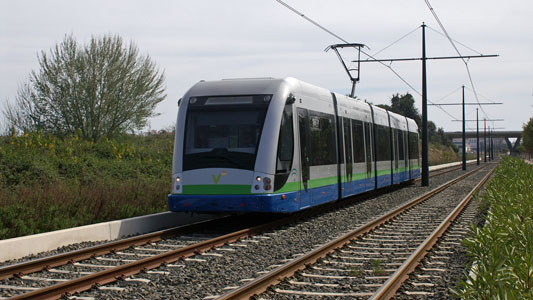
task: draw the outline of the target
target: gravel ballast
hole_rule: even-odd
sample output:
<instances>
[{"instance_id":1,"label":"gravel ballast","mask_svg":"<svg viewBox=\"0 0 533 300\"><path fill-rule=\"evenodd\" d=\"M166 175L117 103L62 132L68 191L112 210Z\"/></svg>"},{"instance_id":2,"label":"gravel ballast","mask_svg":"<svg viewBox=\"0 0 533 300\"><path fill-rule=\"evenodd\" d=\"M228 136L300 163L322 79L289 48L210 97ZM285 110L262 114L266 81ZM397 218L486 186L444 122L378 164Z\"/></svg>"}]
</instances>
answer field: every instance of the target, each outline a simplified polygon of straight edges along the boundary
<instances>
[{"instance_id":1,"label":"gravel ballast","mask_svg":"<svg viewBox=\"0 0 533 300\"><path fill-rule=\"evenodd\" d=\"M361 201L341 209L325 213L308 220L303 221L288 227L279 229L223 247L235 250L225 251L217 250L209 251L208 254L221 254L222 256L197 255L191 260L180 261L170 266L162 266L156 271L169 272L164 274L139 274L134 277L150 279L150 283L119 281L110 285L125 288L122 292L113 291L91 290L78 295L128 299L202 299L209 296L220 295L225 292L224 288L242 285L247 280L260 276L262 272L273 269L273 265L281 264L301 254L309 251L353 229L375 217L412 199L463 173L460 170L431 178L429 187L421 187L419 183L403 188L388 194Z\"/></svg>"},{"instance_id":2,"label":"gravel ballast","mask_svg":"<svg viewBox=\"0 0 533 300\"><path fill-rule=\"evenodd\" d=\"M76 296L119 299L202 299L206 297L224 294L225 288L240 286L248 280L260 276L262 272L270 270L274 267L332 240L376 217L464 173L464 171L458 170L431 178L429 187L421 187L419 183L404 187L393 192L354 203L339 209L330 211L285 227L276 229L263 234L236 242L208 252L203 255L199 255L151 270L156 272L143 272L132 277L134 279L145 279L150 280L130 281L120 280L106 286L122 288L115 290L106 290L94 288ZM79 248L91 246L96 243L82 243L31 257L32 259ZM464 258L459 258L457 263L464 263ZM469 166L469 171L477 166Z\"/></svg>"}]
</instances>

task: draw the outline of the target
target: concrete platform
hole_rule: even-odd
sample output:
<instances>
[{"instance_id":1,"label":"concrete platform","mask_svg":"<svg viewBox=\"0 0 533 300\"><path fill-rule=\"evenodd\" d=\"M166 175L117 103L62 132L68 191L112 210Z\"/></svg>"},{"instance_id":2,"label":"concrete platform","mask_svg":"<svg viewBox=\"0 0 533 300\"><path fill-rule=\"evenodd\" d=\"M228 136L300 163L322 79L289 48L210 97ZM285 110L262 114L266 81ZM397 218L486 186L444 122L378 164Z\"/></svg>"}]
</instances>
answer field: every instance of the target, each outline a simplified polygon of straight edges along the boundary
<instances>
[{"instance_id":1,"label":"concrete platform","mask_svg":"<svg viewBox=\"0 0 533 300\"><path fill-rule=\"evenodd\" d=\"M215 218L220 216L205 214L199 214L168 212L155 214L96 224L32 235L3 240L0 241L0 262L24 257L33 254L56 249L60 247L82 242L108 241L132 235L141 234L192 223Z\"/></svg>"},{"instance_id":2,"label":"concrete platform","mask_svg":"<svg viewBox=\"0 0 533 300\"><path fill-rule=\"evenodd\" d=\"M462 161L458 161L460 162L454 162L446 164L437 165L433 166L429 166L429 172L442 169L455 166L458 166L462 164ZM475 163L477 160L475 159L473 160L466 160L467 164L471 163Z\"/></svg>"}]
</instances>

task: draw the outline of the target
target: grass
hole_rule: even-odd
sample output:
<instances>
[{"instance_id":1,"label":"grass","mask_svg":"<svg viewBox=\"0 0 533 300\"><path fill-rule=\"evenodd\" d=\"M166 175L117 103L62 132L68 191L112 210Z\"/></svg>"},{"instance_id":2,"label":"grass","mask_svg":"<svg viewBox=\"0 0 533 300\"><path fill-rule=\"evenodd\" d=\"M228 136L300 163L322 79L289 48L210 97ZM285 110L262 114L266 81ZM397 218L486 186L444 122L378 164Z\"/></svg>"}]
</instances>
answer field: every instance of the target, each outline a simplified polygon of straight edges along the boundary
<instances>
[{"instance_id":1,"label":"grass","mask_svg":"<svg viewBox=\"0 0 533 300\"><path fill-rule=\"evenodd\" d=\"M173 145L174 133L165 132L146 136L125 135L110 139L104 138L96 142L82 140L78 136L56 137L36 132L22 135L0 136L0 239L9 238L124 218L153 213L167 210L167 195L170 189ZM436 157L452 158L455 153L451 148L442 149L430 144L430 153L438 151ZM430 160L430 164L437 163Z\"/></svg>"},{"instance_id":2,"label":"grass","mask_svg":"<svg viewBox=\"0 0 533 300\"><path fill-rule=\"evenodd\" d=\"M455 152L452 147L447 146L437 143L429 143L428 148L428 159L429 165L436 165L443 164L460 161L461 159L461 154ZM467 155L467 159L471 159Z\"/></svg>"},{"instance_id":3,"label":"grass","mask_svg":"<svg viewBox=\"0 0 533 300\"><path fill-rule=\"evenodd\" d=\"M145 136L126 135L112 139L103 139L96 143L82 140L76 136L61 138L35 133L19 136L15 135L0 137L0 239L8 238L112 220L158 212L167 210L166 196L170 189L173 142L174 133L164 133Z\"/></svg>"},{"instance_id":4,"label":"grass","mask_svg":"<svg viewBox=\"0 0 533 300\"><path fill-rule=\"evenodd\" d=\"M350 269L349 276L358 277L362 276L363 273L361 269L357 266L354 266Z\"/></svg>"},{"instance_id":5,"label":"grass","mask_svg":"<svg viewBox=\"0 0 533 300\"><path fill-rule=\"evenodd\" d=\"M489 209L486 224L481 228L474 226L472 236L464 241L469 256L474 265L471 272L461 284L461 289L454 293L462 299L533 299L533 167L516 158L505 158L488 185L482 200Z\"/></svg>"},{"instance_id":6,"label":"grass","mask_svg":"<svg viewBox=\"0 0 533 300\"><path fill-rule=\"evenodd\" d=\"M377 276L382 276L386 274L386 273L384 270L380 260L378 259L374 259L372 262L372 270L374 275Z\"/></svg>"}]
</instances>

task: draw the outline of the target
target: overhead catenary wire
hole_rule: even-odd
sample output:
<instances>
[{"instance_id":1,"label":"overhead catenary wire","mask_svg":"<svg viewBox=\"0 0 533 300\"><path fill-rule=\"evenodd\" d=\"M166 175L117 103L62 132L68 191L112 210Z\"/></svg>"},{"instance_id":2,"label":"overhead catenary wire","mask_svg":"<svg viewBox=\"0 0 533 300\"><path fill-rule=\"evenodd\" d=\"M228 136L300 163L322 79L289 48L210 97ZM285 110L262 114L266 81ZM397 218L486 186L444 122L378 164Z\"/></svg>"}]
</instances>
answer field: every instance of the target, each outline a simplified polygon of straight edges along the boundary
<instances>
[{"instance_id":1,"label":"overhead catenary wire","mask_svg":"<svg viewBox=\"0 0 533 300\"><path fill-rule=\"evenodd\" d=\"M293 12L311 23L316 26L333 36L345 43L348 44L349 42L326 28L308 17L304 14L292 7L286 3L280 0L275 0L279 3ZM383 63L384 62L379 62L379 63L388 68L402 81L414 91L419 95L421 95L421 93L402 77L391 67ZM362 50L361 49L361 53L362 53L370 58L374 60L378 60L376 58Z\"/></svg>"},{"instance_id":2,"label":"overhead catenary wire","mask_svg":"<svg viewBox=\"0 0 533 300\"><path fill-rule=\"evenodd\" d=\"M462 56L460 52L456 46L453 40L448 33L439 18L435 11L428 0L424 0L430 11L439 25L439 26L459 56ZM489 116L485 110L483 108L481 104L479 104L479 101L475 87L471 74L467 61L463 58L462 59L462 60L465 65L470 83L475 97L477 102L478 102L480 108L487 118Z\"/></svg>"},{"instance_id":3,"label":"overhead catenary wire","mask_svg":"<svg viewBox=\"0 0 533 300\"><path fill-rule=\"evenodd\" d=\"M473 110L466 112L466 115L467 117L473 115L471 116L475 115L476 110L473 109ZM466 126L468 130L474 131L474 129L472 127L471 128L467 122L466 125Z\"/></svg>"},{"instance_id":4,"label":"overhead catenary wire","mask_svg":"<svg viewBox=\"0 0 533 300\"><path fill-rule=\"evenodd\" d=\"M421 26L417 26L417 27L406 34L393 42L384 48L380 50L373 54L373 56L377 56L378 55L382 52L389 48L413 33L417 31L420 27Z\"/></svg>"},{"instance_id":5,"label":"overhead catenary wire","mask_svg":"<svg viewBox=\"0 0 533 300\"><path fill-rule=\"evenodd\" d=\"M482 97L484 99L490 102L496 103L497 102L487 97L482 94L478 93L478 95ZM467 89L473 92L472 89L471 89L467 87L464 87Z\"/></svg>"},{"instance_id":6,"label":"overhead catenary wire","mask_svg":"<svg viewBox=\"0 0 533 300\"><path fill-rule=\"evenodd\" d=\"M306 20L310 22L321 29L325 31L331 35L344 42L344 43L348 43L348 42L339 36L329 30L311 19L306 16L302 13L292 7L284 2L280 0L275 0L279 3L287 8L300 16Z\"/></svg>"},{"instance_id":7,"label":"overhead catenary wire","mask_svg":"<svg viewBox=\"0 0 533 300\"><path fill-rule=\"evenodd\" d=\"M436 104L450 96L458 91L462 89L462 86L460 86L451 92L440 98L434 103L431 104Z\"/></svg>"},{"instance_id":8,"label":"overhead catenary wire","mask_svg":"<svg viewBox=\"0 0 533 300\"><path fill-rule=\"evenodd\" d=\"M298 15L319 28L338 39L348 45L348 41L339 36L305 15L291 6L281 0L275 0L277 2L285 7L294 13ZM420 96L422 96L421 92L420 92L411 84L406 80L389 65L377 60L374 56L366 52L361 49L361 53L362 53L370 58L379 62L379 63L387 68L397 77L413 91ZM437 107L449 116L456 120L458 119L441 107ZM428 102L434 104L429 100L428 98Z\"/></svg>"},{"instance_id":9,"label":"overhead catenary wire","mask_svg":"<svg viewBox=\"0 0 533 300\"><path fill-rule=\"evenodd\" d=\"M456 43L478 54L478 55L482 55L484 54L480 52L458 41L454 39L452 39L454 43ZM428 25L426 25L427 28L436 33L444 37L446 37L446 35L439 31L435 29L434 29Z\"/></svg>"}]
</instances>

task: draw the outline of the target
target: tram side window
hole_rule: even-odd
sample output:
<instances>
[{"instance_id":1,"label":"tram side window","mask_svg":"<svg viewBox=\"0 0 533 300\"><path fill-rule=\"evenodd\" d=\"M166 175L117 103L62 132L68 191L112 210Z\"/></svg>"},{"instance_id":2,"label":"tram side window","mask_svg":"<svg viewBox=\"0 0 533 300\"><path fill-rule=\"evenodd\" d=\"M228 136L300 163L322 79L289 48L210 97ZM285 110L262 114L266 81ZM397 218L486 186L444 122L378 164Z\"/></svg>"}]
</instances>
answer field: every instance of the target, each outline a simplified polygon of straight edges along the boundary
<instances>
[{"instance_id":1,"label":"tram side window","mask_svg":"<svg viewBox=\"0 0 533 300\"><path fill-rule=\"evenodd\" d=\"M292 105L286 105L283 113L281 122L277 153L276 174L274 184L274 190L279 190L286 182L290 173L290 169L292 165L294 146L293 114Z\"/></svg>"},{"instance_id":2,"label":"tram side window","mask_svg":"<svg viewBox=\"0 0 533 300\"><path fill-rule=\"evenodd\" d=\"M398 134L394 128L392 128L388 131L392 134L392 140L391 138L392 144L392 148L391 146L392 154L392 158L396 163L398 160Z\"/></svg>"},{"instance_id":3,"label":"tram side window","mask_svg":"<svg viewBox=\"0 0 533 300\"><path fill-rule=\"evenodd\" d=\"M377 160L380 161L390 161L391 159L391 155L390 134L390 130L388 127L380 125L376 125L376 140Z\"/></svg>"},{"instance_id":4,"label":"tram side window","mask_svg":"<svg viewBox=\"0 0 533 300\"><path fill-rule=\"evenodd\" d=\"M391 131L392 137L392 153L394 164L394 168L397 169L398 169L399 164L398 155L398 130L391 128L390 133Z\"/></svg>"},{"instance_id":5,"label":"tram side window","mask_svg":"<svg viewBox=\"0 0 533 300\"><path fill-rule=\"evenodd\" d=\"M311 166L336 164L337 156L335 133L335 128L334 117L335 116L319 112L309 111L310 144L311 144Z\"/></svg>"},{"instance_id":6,"label":"tram side window","mask_svg":"<svg viewBox=\"0 0 533 300\"><path fill-rule=\"evenodd\" d=\"M347 118L342 118L343 126L343 136L345 152L346 160L346 164L349 165L352 163L352 142L350 136L350 126L351 120ZM340 158L340 164L344 163L344 158L342 155Z\"/></svg>"},{"instance_id":7,"label":"tram side window","mask_svg":"<svg viewBox=\"0 0 533 300\"><path fill-rule=\"evenodd\" d=\"M409 132L409 155L410 159L419 159L419 155L418 138L418 134L411 132Z\"/></svg>"},{"instance_id":8,"label":"tram side window","mask_svg":"<svg viewBox=\"0 0 533 300\"><path fill-rule=\"evenodd\" d=\"M279 138L278 145L277 162L276 167L276 173L285 173L289 172L292 164L294 146L293 123L293 119L292 106L288 105L284 109L281 122Z\"/></svg>"},{"instance_id":9,"label":"tram side window","mask_svg":"<svg viewBox=\"0 0 533 300\"><path fill-rule=\"evenodd\" d=\"M420 147L421 147L419 136L418 134L415 134L416 140L417 141L416 144L417 148L416 146L417 160L418 164L420 165Z\"/></svg>"},{"instance_id":10,"label":"tram side window","mask_svg":"<svg viewBox=\"0 0 533 300\"><path fill-rule=\"evenodd\" d=\"M365 133L366 155L367 167L367 171L370 172L371 168L372 157L371 132L371 124L369 123L364 123Z\"/></svg>"},{"instance_id":11,"label":"tram side window","mask_svg":"<svg viewBox=\"0 0 533 300\"><path fill-rule=\"evenodd\" d=\"M416 133L413 134L413 135L415 143L415 148L414 146L415 151L415 155L418 160L420 157L420 144L419 135Z\"/></svg>"},{"instance_id":12,"label":"tram side window","mask_svg":"<svg viewBox=\"0 0 533 300\"><path fill-rule=\"evenodd\" d=\"M356 163L363 162L365 161L364 138L364 133L363 122L358 120L353 120L352 123L352 129L354 145L354 162Z\"/></svg>"},{"instance_id":13,"label":"tram side window","mask_svg":"<svg viewBox=\"0 0 533 300\"><path fill-rule=\"evenodd\" d=\"M365 136L366 156L366 172L368 177L373 176L371 175L372 171L372 146L371 144L372 138L371 134L372 130L371 124L366 122L362 124L364 124L365 132Z\"/></svg>"},{"instance_id":14,"label":"tram side window","mask_svg":"<svg viewBox=\"0 0 533 300\"><path fill-rule=\"evenodd\" d=\"M398 130L398 140L399 156L399 160L403 160L405 159L404 144L404 133L402 130Z\"/></svg>"},{"instance_id":15,"label":"tram side window","mask_svg":"<svg viewBox=\"0 0 533 300\"><path fill-rule=\"evenodd\" d=\"M414 141L413 133L409 131L408 136L409 142L408 140L409 146L409 157L410 159L414 159L416 158L414 146L415 146Z\"/></svg>"}]
</instances>

